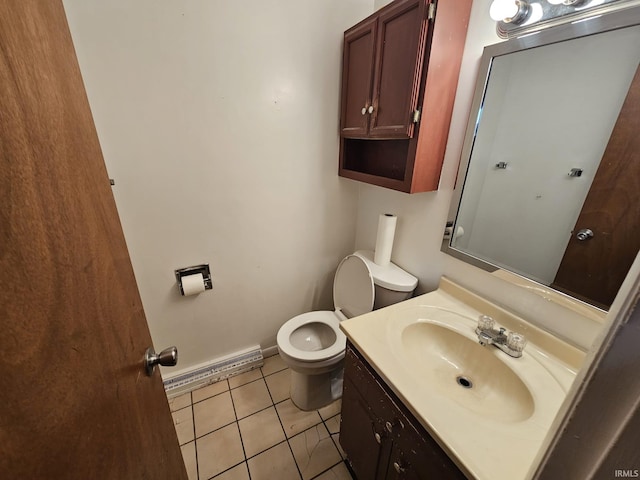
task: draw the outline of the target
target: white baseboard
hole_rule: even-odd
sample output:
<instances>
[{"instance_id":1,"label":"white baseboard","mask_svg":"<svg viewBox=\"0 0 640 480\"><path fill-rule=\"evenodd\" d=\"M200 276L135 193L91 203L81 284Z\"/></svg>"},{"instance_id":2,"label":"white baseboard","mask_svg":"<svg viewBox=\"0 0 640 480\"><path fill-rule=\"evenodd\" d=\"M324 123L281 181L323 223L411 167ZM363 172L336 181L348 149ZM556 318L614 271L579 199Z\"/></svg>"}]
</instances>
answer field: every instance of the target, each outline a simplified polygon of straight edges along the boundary
<instances>
[{"instance_id":1,"label":"white baseboard","mask_svg":"<svg viewBox=\"0 0 640 480\"><path fill-rule=\"evenodd\" d=\"M170 376L163 380L164 387L168 397L171 398L233 376L261 367L264 359L262 350L257 344L256 346L236 352L235 353L200 364Z\"/></svg>"}]
</instances>

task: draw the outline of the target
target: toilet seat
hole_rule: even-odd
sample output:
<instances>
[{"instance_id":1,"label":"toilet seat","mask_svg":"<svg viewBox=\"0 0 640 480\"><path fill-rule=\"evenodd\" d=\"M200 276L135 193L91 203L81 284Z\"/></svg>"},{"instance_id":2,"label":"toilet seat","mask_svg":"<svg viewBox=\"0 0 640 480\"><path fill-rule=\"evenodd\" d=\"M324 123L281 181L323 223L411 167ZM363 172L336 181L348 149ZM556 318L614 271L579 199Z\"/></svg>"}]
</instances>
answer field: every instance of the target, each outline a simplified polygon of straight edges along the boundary
<instances>
[{"instance_id":1,"label":"toilet seat","mask_svg":"<svg viewBox=\"0 0 640 480\"><path fill-rule=\"evenodd\" d=\"M280 351L285 355L301 363L329 363L344 357L346 345L346 337L339 327L340 320L371 312L374 304L375 287L369 267L363 258L352 254L344 258L337 267L333 285L333 290L335 311L314 311L301 314L285 322L279 330L277 336L277 344ZM315 323L326 325L335 334L335 341L325 348L317 347L317 335L304 339L305 331L299 331L300 336L295 341L309 349L297 348L292 342L291 337L299 328ZM326 332L314 332L322 334Z\"/></svg>"},{"instance_id":2,"label":"toilet seat","mask_svg":"<svg viewBox=\"0 0 640 480\"><path fill-rule=\"evenodd\" d=\"M294 317L285 323L278 332L277 337L277 343L278 347L284 354L301 362L316 362L331 359L339 355L344 354L346 343L346 337L339 327L339 318L335 311L312 311ZM291 334L299 328L311 323L319 323L324 324L331 328L336 338L332 345L326 348L308 351L297 348L290 342Z\"/></svg>"}]
</instances>

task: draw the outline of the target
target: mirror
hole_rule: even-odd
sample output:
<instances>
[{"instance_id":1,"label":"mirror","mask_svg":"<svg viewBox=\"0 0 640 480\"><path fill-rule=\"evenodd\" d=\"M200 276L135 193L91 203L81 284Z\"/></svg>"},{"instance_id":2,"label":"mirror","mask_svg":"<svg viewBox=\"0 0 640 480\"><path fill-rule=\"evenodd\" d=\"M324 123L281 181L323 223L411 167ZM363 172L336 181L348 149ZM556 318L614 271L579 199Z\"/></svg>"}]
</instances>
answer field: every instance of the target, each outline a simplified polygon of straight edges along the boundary
<instances>
[{"instance_id":1,"label":"mirror","mask_svg":"<svg viewBox=\"0 0 640 480\"><path fill-rule=\"evenodd\" d=\"M448 225L451 234L443 246L443 251L489 271L507 270L604 310L609 308L640 247L640 126L640 76L637 72L640 58L640 15L637 8L552 29L485 48L483 56Z\"/></svg>"}]
</instances>

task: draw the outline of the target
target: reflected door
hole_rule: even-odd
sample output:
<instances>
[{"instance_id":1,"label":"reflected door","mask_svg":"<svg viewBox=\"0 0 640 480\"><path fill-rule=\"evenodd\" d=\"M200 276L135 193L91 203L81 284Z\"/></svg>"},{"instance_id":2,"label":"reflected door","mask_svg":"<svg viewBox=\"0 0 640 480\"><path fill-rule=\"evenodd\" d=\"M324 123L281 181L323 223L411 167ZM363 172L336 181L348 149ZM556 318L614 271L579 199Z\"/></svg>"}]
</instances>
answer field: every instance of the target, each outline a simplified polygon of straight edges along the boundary
<instances>
[{"instance_id":1,"label":"reflected door","mask_svg":"<svg viewBox=\"0 0 640 480\"><path fill-rule=\"evenodd\" d=\"M582 299L587 302L606 309L611 305L640 248L640 68L637 69L588 195L576 223L570 240L552 286L557 289ZM592 231L593 237L583 232L588 230Z\"/></svg>"}]
</instances>

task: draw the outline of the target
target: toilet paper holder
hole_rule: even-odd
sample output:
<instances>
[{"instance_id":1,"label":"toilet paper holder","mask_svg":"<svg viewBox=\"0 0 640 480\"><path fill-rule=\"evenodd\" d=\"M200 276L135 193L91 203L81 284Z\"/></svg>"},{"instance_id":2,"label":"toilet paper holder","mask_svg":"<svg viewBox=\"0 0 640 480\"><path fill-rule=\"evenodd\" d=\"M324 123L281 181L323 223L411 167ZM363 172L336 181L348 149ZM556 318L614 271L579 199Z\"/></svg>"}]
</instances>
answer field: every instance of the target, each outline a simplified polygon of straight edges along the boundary
<instances>
[{"instance_id":1,"label":"toilet paper holder","mask_svg":"<svg viewBox=\"0 0 640 480\"><path fill-rule=\"evenodd\" d=\"M213 288L212 281L210 271L209 264L203 264L199 265L182 268L175 270L175 274L177 282L180 292L180 294L184 296L184 292L182 282L182 277L198 274L202 274L205 286L205 290L209 290Z\"/></svg>"}]
</instances>

